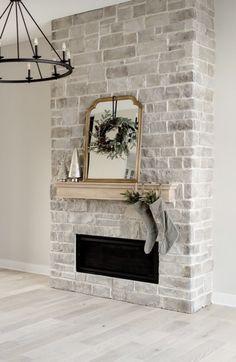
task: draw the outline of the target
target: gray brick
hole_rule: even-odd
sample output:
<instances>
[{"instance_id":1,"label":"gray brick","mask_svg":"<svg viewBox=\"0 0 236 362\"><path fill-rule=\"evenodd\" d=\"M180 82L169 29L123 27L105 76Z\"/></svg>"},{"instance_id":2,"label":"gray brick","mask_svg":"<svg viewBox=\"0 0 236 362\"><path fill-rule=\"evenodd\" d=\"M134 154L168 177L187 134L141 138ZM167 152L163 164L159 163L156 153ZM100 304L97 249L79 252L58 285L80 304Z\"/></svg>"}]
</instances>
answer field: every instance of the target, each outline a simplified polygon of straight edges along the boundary
<instances>
[{"instance_id":1,"label":"gray brick","mask_svg":"<svg viewBox=\"0 0 236 362\"><path fill-rule=\"evenodd\" d=\"M160 63L159 68L159 72L162 73L175 73L177 70L177 62L168 62L164 63Z\"/></svg>"},{"instance_id":2,"label":"gray brick","mask_svg":"<svg viewBox=\"0 0 236 362\"><path fill-rule=\"evenodd\" d=\"M143 138L143 146L146 147L167 147L174 146L174 140L173 135L169 134L158 134L154 137L151 135L144 135Z\"/></svg>"},{"instance_id":3,"label":"gray brick","mask_svg":"<svg viewBox=\"0 0 236 362\"><path fill-rule=\"evenodd\" d=\"M151 14L161 12L163 12L167 10L167 0L147 0L147 14Z\"/></svg>"},{"instance_id":4,"label":"gray brick","mask_svg":"<svg viewBox=\"0 0 236 362\"><path fill-rule=\"evenodd\" d=\"M107 70L107 78L110 79L126 77L128 76L128 70L127 66L121 66L119 67L108 67Z\"/></svg>"},{"instance_id":5,"label":"gray brick","mask_svg":"<svg viewBox=\"0 0 236 362\"><path fill-rule=\"evenodd\" d=\"M88 86L88 93L91 94L95 94L106 93L107 91L107 82L96 82L94 83L90 83Z\"/></svg>"},{"instance_id":6,"label":"gray brick","mask_svg":"<svg viewBox=\"0 0 236 362\"><path fill-rule=\"evenodd\" d=\"M165 97L165 91L164 87L157 87L159 88L142 89L140 90L139 95L140 100L144 103L151 102L157 102L163 100Z\"/></svg>"},{"instance_id":7,"label":"gray brick","mask_svg":"<svg viewBox=\"0 0 236 362\"><path fill-rule=\"evenodd\" d=\"M75 284L75 291L81 293L91 295L92 293L92 285L90 285L90 284L78 281L76 281Z\"/></svg>"},{"instance_id":8,"label":"gray brick","mask_svg":"<svg viewBox=\"0 0 236 362\"><path fill-rule=\"evenodd\" d=\"M95 285L93 285L92 291L92 295L100 297L109 298L111 298L111 289L107 287L103 286Z\"/></svg>"},{"instance_id":9,"label":"gray brick","mask_svg":"<svg viewBox=\"0 0 236 362\"><path fill-rule=\"evenodd\" d=\"M78 39L74 39L70 40L69 46L70 50L73 54L82 53L85 49L85 45L84 38L76 38Z\"/></svg>"},{"instance_id":10,"label":"gray brick","mask_svg":"<svg viewBox=\"0 0 236 362\"><path fill-rule=\"evenodd\" d=\"M185 8L185 0L177 0L177 1L169 3L168 6L168 10L177 10L183 8Z\"/></svg>"},{"instance_id":11,"label":"gray brick","mask_svg":"<svg viewBox=\"0 0 236 362\"><path fill-rule=\"evenodd\" d=\"M75 289L75 285L74 281L70 280L63 279L50 277L49 282L50 287L65 290L69 290L74 291Z\"/></svg>"},{"instance_id":12,"label":"gray brick","mask_svg":"<svg viewBox=\"0 0 236 362\"><path fill-rule=\"evenodd\" d=\"M111 17L116 16L116 6L107 6L109 7L105 7L104 10L104 17Z\"/></svg>"},{"instance_id":13,"label":"gray brick","mask_svg":"<svg viewBox=\"0 0 236 362\"><path fill-rule=\"evenodd\" d=\"M61 138L70 137L71 135L71 128L69 127L55 127L57 128L53 128L51 132L51 137L54 138Z\"/></svg>"},{"instance_id":14,"label":"gray brick","mask_svg":"<svg viewBox=\"0 0 236 362\"><path fill-rule=\"evenodd\" d=\"M108 61L119 59L134 57L135 55L135 47L133 46L127 46L123 47L107 50L104 51L104 60L105 62Z\"/></svg>"},{"instance_id":15,"label":"gray brick","mask_svg":"<svg viewBox=\"0 0 236 362\"><path fill-rule=\"evenodd\" d=\"M105 66L102 64L94 64L88 68L88 78L89 82L93 82L106 80L105 79Z\"/></svg>"},{"instance_id":16,"label":"gray brick","mask_svg":"<svg viewBox=\"0 0 236 362\"><path fill-rule=\"evenodd\" d=\"M114 289L112 293L113 298L117 300L121 300L126 301L130 303L133 303L147 306L154 307L159 307L160 305L160 300L159 296L148 295L148 297L147 298L147 294L135 293L131 293L127 292L127 293L121 290L118 290Z\"/></svg>"},{"instance_id":17,"label":"gray brick","mask_svg":"<svg viewBox=\"0 0 236 362\"><path fill-rule=\"evenodd\" d=\"M87 83L70 83L72 84L68 84L67 89L67 94L68 96L72 96L77 95L77 96L84 95L88 93L88 88Z\"/></svg>"},{"instance_id":18,"label":"gray brick","mask_svg":"<svg viewBox=\"0 0 236 362\"><path fill-rule=\"evenodd\" d=\"M140 17L141 18L136 18L129 21L126 21L124 24L124 31L128 33L129 32L137 32L145 29L145 27L144 18Z\"/></svg>"},{"instance_id":19,"label":"gray brick","mask_svg":"<svg viewBox=\"0 0 236 362\"><path fill-rule=\"evenodd\" d=\"M183 120L181 121L172 121L168 122L168 128L170 132L173 131L182 131L193 130L195 127L194 122L191 120Z\"/></svg>"},{"instance_id":20,"label":"gray brick","mask_svg":"<svg viewBox=\"0 0 236 362\"><path fill-rule=\"evenodd\" d=\"M130 34L125 34L124 37L124 44L127 45L137 43L137 34L135 33L128 33Z\"/></svg>"},{"instance_id":21,"label":"gray brick","mask_svg":"<svg viewBox=\"0 0 236 362\"><path fill-rule=\"evenodd\" d=\"M118 92L127 90L128 88L128 79L126 78L119 78L117 79L112 79L108 81L108 91L112 93L114 92Z\"/></svg>"},{"instance_id":22,"label":"gray brick","mask_svg":"<svg viewBox=\"0 0 236 362\"><path fill-rule=\"evenodd\" d=\"M137 63L127 66L128 70L128 76L131 76L143 74L148 74L157 72L157 63L156 61L153 61L149 62Z\"/></svg>"},{"instance_id":23,"label":"gray brick","mask_svg":"<svg viewBox=\"0 0 236 362\"><path fill-rule=\"evenodd\" d=\"M174 74L169 76L170 82L170 84L182 83L193 82L195 78L194 75L194 74L191 70L190 72L186 72L178 73L174 75Z\"/></svg>"},{"instance_id":24,"label":"gray brick","mask_svg":"<svg viewBox=\"0 0 236 362\"><path fill-rule=\"evenodd\" d=\"M178 11L173 13L171 12L169 17L170 21L170 23L173 23L196 18L196 10L192 8L188 9L186 9Z\"/></svg>"},{"instance_id":25,"label":"gray brick","mask_svg":"<svg viewBox=\"0 0 236 362\"><path fill-rule=\"evenodd\" d=\"M65 29L71 26L72 24L72 17L70 16L68 17L62 18L55 20L52 21L52 28L53 32L54 30L58 30Z\"/></svg>"},{"instance_id":26,"label":"gray brick","mask_svg":"<svg viewBox=\"0 0 236 362\"><path fill-rule=\"evenodd\" d=\"M176 61L184 58L186 54L184 49L176 49L178 50L174 50L163 53L160 56L160 61Z\"/></svg>"},{"instance_id":27,"label":"gray brick","mask_svg":"<svg viewBox=\"0 0 236 362\"><path fill-rule=\"evenodd\" d=\"M149 28L147 29L146 29L142 31L138 32L138 39L139 43L143 42L147 42L154 41L156 39L156 35L154 29L155 28Z\"/></svg>"},{"instance_id":28,"label":"gray brick","mask_svg":"<svg viewBox=\"0 0 236 362\"><path fill-rule=\"evenodd\" d=\"M88 52L97 51L99 47L99 39L96 35L96 37L90 38L85 40L85 50Z\"/></svg>"},{"instance_id":29,"label":"gray brick","mask_svg":"<svg viewBox=\"0 0 236 362\"><path fill-rule=\"evenodd\" d=\"M111 48L119 46L122 46L124 43L124 37L122 33L118 33L116 34L108 35L101 37L100 42L100 49L104 49Z\"/></svg>"},{"instance_id":30,"label":"gray brick","mask_svg":"<svg viewBox=\"0 0 236 362\"><path fill-rule=\"evenodd\" d=\"M86 282L92 284L97 284L101 286L105 286L111 288L112 286L112 279L113 278L107 277L100 275L87 274L86 278Z\"/></svg>"},{"instance_id":31,"label":"gray brick","mask_svg":"<svg viewBox=\"0 0 236 362\"><path fill-rule=\"evenodd\" d=\"M169 24L169 19L168 14L156 14L158 15L154 15L146 17L145 22L146 27L156 27L165 26Z\"/></svg>"},{"instance_id":32,"label":"gray brick","mask_svg":"<svg viewBox=\"0 0 236 362\"><path fill-rule=\"evenodd\" d=\"M139 17L143 15L145 15L146 11L146 4L139 4L141 5L137 5L133 7L133 16L135 17Z\"/></svg>"},{"instance_id":33,"label":"gray brick","mask_svg":"<svg viewBox=\"0 0 236 362\"><path fill-rule=\"evenodd\" d=\"M67 29L63 29L61 30L57 30L59 31L52 32L52 40L60 40L65 39L69 37L69 30Z\"/></svg>"},{"instance_id":34,"label":"gray brick","mask_svg":"<svg viewBox=\"0 0 236 362\"><path fill-rule=\"evenodd\" d=\"M128 82L128 89L135 89L133 90L139 89L145 87L145 82L146 80L144 75L140 75L142 76L129 77Z\"/></svg>"},{"instance_id":35,"label":"gray brick","mask_svg":"<svg viewBox=\"0 0 236 362\"><path fill-rule=\"evenodd\" d=\"M124 23L122 22L117 22L112 24L111 25L111 32L114 33L123 31Z\"/></svg>"},{"instance_id":36,"label":"gray brick","mask_svg":"<svg viewBox=\"0 0 236 362\"><path fill-rule=\"evenodd\" d=\"M102 19L103 15L103 9L97 9L99 10L95 10L79 14L73 16L73 25L78 25L94 21Z\"/></svg>"},{"instance_id":37,"label":"gray brick","mask_svg":"<svg viewBox=\"0 0 236 362\"><path fill-rule=\"evenodd\" d=\"M113 288L116 289L122 289L122 291L134 291L134 281L122 279L114 279L113 282Z\"/></svg>"},{"instance_id":38,"label":"gray brick","mask_svg":"<svg viewBox=\"0 0 236 362\"><path fill-rule=\"evenodd\" d=\"M192 41L196 39L196 35L195 31L184 31L186 32L181 32L169 35L169 43L170 45L175 44L186 42Z\"/></svg>"},{"instance_id":39,"label":"gray brick","mask_svg":"<svg viewBox=\"0 0 236 362\"><path fill-rule=\"evenodd\" d=\"M164 83L165 78L159 74L147 74L146 77L146 86L149 87L155 87L163 85L165 85L165 81Z\"/></svg>"},{"instance_id":40,"label":"gray brick","mask_svg":"<svg viewBox=\"0 0 236 362\"><path fill-rule=\"evenodd\" d=\"M138 44L137 53L139 55L145 55L152 54L164 51L168 50L167 49L167 40L165 39L160 39L157 41L146 42Z\"/></svg>"},{"instance_id":41,"label":"gray brick","mask_svg":"<svg viewBox=\"0 0 236 362\"><path fill-rule=\"evenodd\" d=\"M85 33L86 35L95 34L99 32L99 22L97 21L95 22L85 24Z\"/></svg>"},{"instance_id":42,"label":"gray brick","mask_svg":"<svg viewBox=\"0 0 236 362\"><path fill-rule=\"evenodd\" d=\"M132 6L128 6L128 8L126 5L126 7L118 9L118 16L117 14L118 21L124 21L132 18L133 14L133 11Z\"/></svg>"},{"instance_id":43,"label":"gray brick","mask_svg":"<svg viewBox=\"0 0 236 362\"><path fill-rule=\"evenodd\" d=\"M100 63L102 59L102 53L100 52L90 52L92 53L87 53L78 55L73 57L73 63L75 66L79 66L83 65L90 64Z\"/></svg>"},{"instance_id":44,"label":"gray brick","mask_svg":"<svg viewBox=\"0 0 236 362\"><path fill-rule=\"evenodd\" d=\"M71 38L78 38L76 37L80 38L81 36L81 34L83 34L85 30L85 25L78 25L70 27L69 31L70 37Z\"/></svg>"}]
</instances>

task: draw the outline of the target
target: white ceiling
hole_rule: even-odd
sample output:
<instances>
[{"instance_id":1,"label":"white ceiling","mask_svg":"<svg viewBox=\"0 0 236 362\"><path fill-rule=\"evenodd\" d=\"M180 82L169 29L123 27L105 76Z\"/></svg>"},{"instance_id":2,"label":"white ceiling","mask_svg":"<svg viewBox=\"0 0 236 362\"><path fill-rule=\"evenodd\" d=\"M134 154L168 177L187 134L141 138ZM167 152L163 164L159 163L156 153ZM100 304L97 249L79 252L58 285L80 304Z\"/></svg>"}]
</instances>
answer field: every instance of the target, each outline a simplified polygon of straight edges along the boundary
<instances>
[{"instance_id":1,"label":"white ceiling","mask_svg":"<svg viewBox=\"0 0 236 362\"><path fill-rule=\"evenodd\" d=\"M23 0L25 5L38 23L49 36L50 32L50 24L51 20L69 15L75 14L116 4L124 2L128 0ZM12 11L12 18L7 27L3 36L3 45L9 44L15 42L16 38L15 24L13 16L14 13ZM40 35L35 32L35 27L32 23L27 21L27 26L29 26L30 33L32 38ZM10 0L0 0L0 15L9 3ZM26 40L26 35L22 28L20 35L21 41ZM0 22L0 32L2 28L4 23L3 18Z\"/></svg>"}]
</instances>

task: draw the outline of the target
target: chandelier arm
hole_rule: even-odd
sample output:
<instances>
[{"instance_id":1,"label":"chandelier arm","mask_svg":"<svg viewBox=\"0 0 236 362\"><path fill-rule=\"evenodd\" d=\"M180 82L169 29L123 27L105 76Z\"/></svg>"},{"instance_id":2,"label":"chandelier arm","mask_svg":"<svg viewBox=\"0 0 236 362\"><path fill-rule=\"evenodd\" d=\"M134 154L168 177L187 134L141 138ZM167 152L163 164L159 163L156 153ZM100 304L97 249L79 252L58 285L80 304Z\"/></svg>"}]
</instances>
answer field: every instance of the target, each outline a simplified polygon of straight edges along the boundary
<instances>
[{"instance_id":1,"label":"chandelier arm","mask_svg":"<svg viewBox=\"0 0 236 362\"><path fill-rule=\"evenodd\" d=\"M24 25L28 38L33 54L35 55L35 52L32 42L27 26L24 16L24 15L21 8L20 3L18 5L21 15ZM36 63L41 80L42 79L43 79L42 73L38 62L36 62Z\"/></svg>"},{"instance_id":2,"label":"chandelier arm","mask_svg":"<svg viewBox=\"0 0 236 362\"><path fill-rule=\"evenodd\" d=\"M2 19L2 18L5 14L9 8L9 7L13 5L10 3L8 5L2 14L1 13L0 20Z\"/></svg>"},{"instance_id":3,"label":"chandelier arm","mask_svg":"<svg viewBox=\"0 0 236 362\"><path fill-rule=\"evenodd\" d=\"M20 58L20 54L19 41L19 28L18 13L18 9L17 2L15 3L15 7L16 23L16 30L17 46L17 57Z\"/></svg>"},{"instance_id":4,"label":"chandelier arm","mask_svg":"<svg viewBox=\"0 0 236 362\"><path fill-rule=\"evenodd\" d=\"M6 26L8 22L9 17L11 13L13 5L13 3L12 3L10 8L6 19L3 27L2 30L0 37L1 40L2 38L2 37L4 33Z\"/></svg>"},{"instance_id":5,"label":"chandelier arm","mask_svg":"<svg viewBox=\"0 0 236 362\"><path fill-rule=\"evenodd\" d=\"M47 42L52 49L58 57L59 58L62 63L63 61L63 60L58 52L53 45L52 45L43 31L37 23L31 14L26 7L22 1L21 2L21 3L25 10L28 14L36 26Z\"/></svg>"},{"instance_id":6,"label":"chandelier arm","mask_svg":"<svg viewBox=\"0 0 236 362\"><path fill-rule=\"evenodd\" d=\"M73 73L73 67L66 63L63 63L59 61L55 61L46 59L39 59L37 60L29 58L5 58L0 61L0 63L27 63L31 62L36 63L38 62L44 64L49 64L62 66L66 69L65 73L59 74L58 75L56 79L55 76L47 77L43 78L43 79L39 78L34 79L34 78L30 79L26 78L21 80L13 79L14 80L9 79L9 80L0 79L0 83L12 83L10 84L19 83L17 84L23 83L27 83L44 82L58 79L66 77Z\"/></svg>"}]
</instances>

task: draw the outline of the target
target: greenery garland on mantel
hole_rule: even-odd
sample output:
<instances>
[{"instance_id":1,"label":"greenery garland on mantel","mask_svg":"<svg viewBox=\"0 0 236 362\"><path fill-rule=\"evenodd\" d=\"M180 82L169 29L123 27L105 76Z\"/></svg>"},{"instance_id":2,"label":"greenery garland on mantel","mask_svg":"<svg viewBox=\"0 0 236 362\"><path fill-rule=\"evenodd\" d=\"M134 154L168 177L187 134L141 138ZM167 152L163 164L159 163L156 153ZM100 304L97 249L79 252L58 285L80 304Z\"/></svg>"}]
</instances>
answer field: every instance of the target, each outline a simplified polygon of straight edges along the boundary
<instances>
[{"instance_id":1,"label":"greenery garland on mantel","mask_svg":"<svg viewBox=\"0 0 236 362\"><path fill-rule=\"evenodd\" d=\"M136 122L128 118L122 117L113 116L109 110L105 110L105 113L101 115L101 120L97 121L96 120L95 131L91 133L92 141L90 145L90 149L99 154L107 155L107 158L113 159L118 158L122 158L129 155L131 149L136 145L137 131L137 126ZM116 131L115 138L109 138L109 132Z\"/></svg>"},{"instance_id":2,"label":"greenery garland on mantel","mask_svg":"<svg viewBox=\"0 0 236 362\"><path fill-rule=\"evenodd\" d=\"M121 194L124 196L126 202L130 204L134 204L138 202L138 201L142 201L148 205L150 205L157 201L158 200L160 196L157 192L152 190L141 194L137 191L133 190L125 190L127 191Z\"/></svg>"}]
</instances>

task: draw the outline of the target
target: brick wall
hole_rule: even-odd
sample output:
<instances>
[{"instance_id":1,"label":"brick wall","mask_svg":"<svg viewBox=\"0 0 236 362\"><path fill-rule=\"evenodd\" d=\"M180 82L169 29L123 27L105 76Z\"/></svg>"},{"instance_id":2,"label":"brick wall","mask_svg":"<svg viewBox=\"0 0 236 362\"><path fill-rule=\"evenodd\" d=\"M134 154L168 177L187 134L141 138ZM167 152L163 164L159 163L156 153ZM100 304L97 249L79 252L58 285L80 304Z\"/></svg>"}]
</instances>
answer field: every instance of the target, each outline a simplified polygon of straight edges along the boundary
<instances>
[{"instance_id":1,"label":"brick wall","mask_svg":"<svg viewBox=\"0 0 236 362\"><path fill-rule=\"evenodd\" d=\"M51 286L101 296L186 312L193 312L210 303L212 288L212 183L213 153L212 149L213 131L213 89L215 40L214 35L214 0L134 0L121 4L56 20L52 24L52 35L55 47L60 49L63 41L70 47L75 72L68 79L54 82L52 86L52 172L54 181L62 155L70 159L74 147L78 148L83 156L83 135L86 110L97 97L124 94L133 95L144 104L141 180L148 182L178 183L176 201L168 205L170 213L180 230L180 238L169 254L160 259L160 282L158 286L147 284L75 273L74 257L76 233L137 238L145 238L145 230L142 222L130 207L121 202L70 200L56 200L52 186Z\"/></svg>"}]
</instances>

